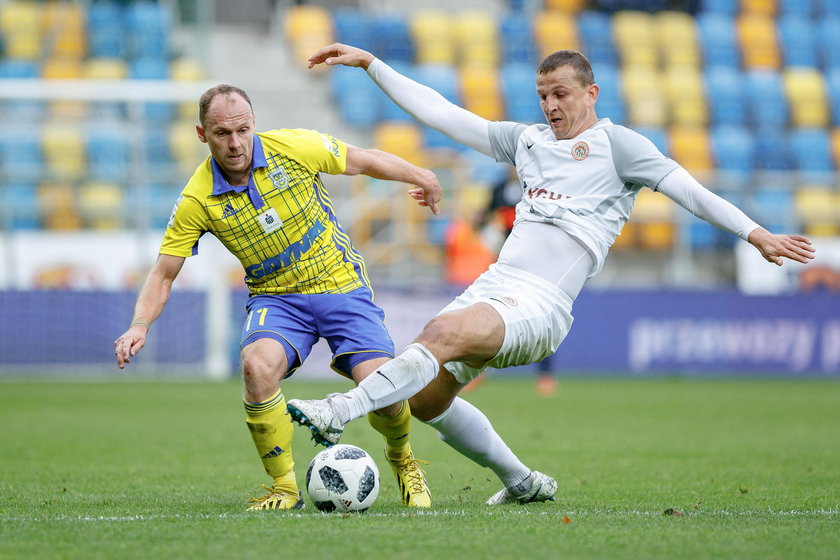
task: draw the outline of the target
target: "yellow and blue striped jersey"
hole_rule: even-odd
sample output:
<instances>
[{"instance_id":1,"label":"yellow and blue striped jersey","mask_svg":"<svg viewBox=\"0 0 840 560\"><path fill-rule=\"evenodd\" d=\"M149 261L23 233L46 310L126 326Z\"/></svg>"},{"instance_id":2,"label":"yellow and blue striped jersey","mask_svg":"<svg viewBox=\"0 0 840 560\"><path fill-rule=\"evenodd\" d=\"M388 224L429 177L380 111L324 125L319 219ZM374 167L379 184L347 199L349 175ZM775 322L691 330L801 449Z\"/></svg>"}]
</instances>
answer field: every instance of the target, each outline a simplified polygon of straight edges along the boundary
<instances>
[{"instance_id":1,"label":"yellow and blue striped jersey","mask_svg":"<svg viewBox=\"0 0 840 560\"><path fill-rule=\"evenodd\" d=\"M239 259L245 270L245 279L251 294L316 293L345 293L369 284L364 261L337 220L329 195L318 173L341 174L346 168L347 145L331 136L304 129L283 129L254 134L252 176L247 186L235 187L229 185L211 155L199 166L179 197L167 226L160 250L162 254L186 257L196 254L199 238L206 232L212 233Z\"/></svg>"}]
</instances>

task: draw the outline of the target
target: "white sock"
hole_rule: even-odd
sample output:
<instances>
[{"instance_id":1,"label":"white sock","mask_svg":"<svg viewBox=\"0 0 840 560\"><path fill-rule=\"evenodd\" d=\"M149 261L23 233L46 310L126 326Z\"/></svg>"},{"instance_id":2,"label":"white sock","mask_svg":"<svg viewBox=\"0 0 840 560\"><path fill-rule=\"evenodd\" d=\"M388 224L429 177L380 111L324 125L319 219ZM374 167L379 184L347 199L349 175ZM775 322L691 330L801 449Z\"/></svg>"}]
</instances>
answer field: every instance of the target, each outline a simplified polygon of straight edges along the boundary
<instances>
[{"instance_id":1,"label":"white sock","mask_svg":"<svg viewBox=\"0 0 840 560\"><path fill-rule=\"evenodd\" d=\"M486 416L477 408L461 398L456 398L447 410L440 415L426 423L438 430L443 441L462 454L484 467L490 468L501 480L505 487L512 487L525 481L531 475L531 470L520 461L495 431Z\"/></svg>"},{"instance_id":2,"label":"white sock","mask_svg":"<svg viewBox=\"0 0 840 560\"><path fill-rule=\"evenodd\" d=\"M437 360L428 349L418 343L413 343L394 359L384 364L359 383L357 387L345 393L328 398L340 421L345 423L374 411L409 398L421 390L436 377L439 367Z\"/></svg>"}]
</instances>

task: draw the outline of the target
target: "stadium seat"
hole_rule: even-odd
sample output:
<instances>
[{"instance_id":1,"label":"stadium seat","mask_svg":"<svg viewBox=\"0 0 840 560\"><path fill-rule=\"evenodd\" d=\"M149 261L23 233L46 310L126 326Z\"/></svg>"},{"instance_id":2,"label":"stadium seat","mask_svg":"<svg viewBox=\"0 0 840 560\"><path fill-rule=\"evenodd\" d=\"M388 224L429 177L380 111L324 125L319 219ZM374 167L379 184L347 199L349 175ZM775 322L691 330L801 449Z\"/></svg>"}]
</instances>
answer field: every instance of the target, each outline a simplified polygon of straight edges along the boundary
<instances>
[{"instance_id":1,"label":"stadium seat","mask_svg":"<svg viewBox=\"0 0 840 560\"><path fill-rule=\"evenodd\" d=\"M49 2L44 7L44 25L45 41L49 48L42 55L80 59L87 55L87 40L84 9L79 3L59 2Z\"/></svg>"},{"instance_id":2,"label":"stadium seat","mask_svg":"<svg viewBox=\"0 0 840 560\"><path fill-rule=\"evenodd\" d=\"M668 107L661 76L657 70L647 65L637 66L626 66L622 68L620 77L623 89L628 121L632 126L641 126L664 127L668 121Z\"/></svg>"},{"instance_id":3,"label":"stadium seat","mask_svg":"<svg viewBox=\"0 0 840 560\"><path fill-rule=\"evenodd\" d=\"M741 54L734 21L731 17L718 13L700 13L696 19L699 40L706 66L726 66L739 69L741 61Z\"/></svg>"},{"instance_id":4,"label":"stadium seat","mask_svg":"<svg viewBox=\"0 0 840 560\"><path fill-rule=\"evenodd\" d=\"M750 128L736 124L716 124L710 128L711 145L717 170L734 175L739 178L746 178L753 170L756 140Z\"/></svg>"},{"instance_id":5,"label":"stadium seat","mask_svg":"<svg viewBox=\"0 0 840 560\"><path fill-rule=\"evenodd\" d=\"M562 11L572 13L576 13L584 9L587 3L586 0L545 0L545 9L553 11Z\"/></svg>"},{"instance_id":6,"label":"stadium seat","mask_svg":"<svg viewBox=\"0 0 840 560\"><path fill-rule=\"evenodd\" d=\"M601 63L613 65L617 65L619 60L613 39L611 16L600 11L586 10L579 13L577 17L582 50L591 63Z\"/></svg>"},{"instance_id":7,"label":"stadium seat","mask_svg":"<svg viewBox=\"0 0 840 560\"><path fill-rule=\"evenodd\" d=\"M653 15L639 11L626 10L615 13L613 17L613 36L617 50L623 66L631 65L635 67L644 66L657 67L659 62L659 46L657 40L656 20Z\"/></svg>"},{"instance_id":8,"label":"stadium seat","mask_svg":"<svg viewBox=\"0 0 840 560\"><path fill-rule=\"evenodd\" d=\"M674 216L675 204L667 197L648 188L643 188L637 198L629 220L636 224L636 240L641 249L652 250L666 250L672 248L675 240L675 233Z\"/></svg>"},{"instance_id":9,"label":"stadium seat","mask_svg":"<svg viewBox=\"0 0 840 560\"><path fill-rule=\"evenodd\" d=\"M441 10L420 10L412 14L410 21L410 28L416 52L416 60L418 64L439 64L452 65L456 64L456 41L455 26L449 14Z\"/></svg>"},{"instance_id":10,"label":"stadium seat","mask_svg":"<svg viewBox=\"0 0 840 560\"><path fill-rule=\"evenodd\" d=\"M818 44L811 20L801 16L793 15L786 15L778 19L778 34L784 65L788 67L807 67L818 68L820 63Z\"/></svg>"},{"instance_id":11,"label":"stadium seat","mask_svg":"<svg viewBox=\"0 0 840 560\"><path fill-rule=\"evenodd\" d=\"M792 169L793 165L789 149L787 133L784 128L768 126L760 126L755 131L756 144L754 155L754 169L764 171L787 171Z\"/></svg>"},{"instance_id":12,"label":"stadium seat","mask_svg":"<svg viewBox=\"0 0 840 560\"><path fill-rule=\"evenodd\" d=\"M782 81L779 72L767 70L752 70L746 72L746 84L747 96L752 124L756 126L763 126L782 127L788 124L789 109L784 93Z\"/></svg>"},{"instance_id":13,"label":"stadium seat","mask_svg":"<svg viewBox=\"0 0 840 560\"><path fill-rule=\"evenodd\" d=\"M592 63L592 67L596 82L599 86L599 92L596 104L596 112L599 118L609 118L613 122L617 124L623 124L626 120L626 110L622 93L622 87L618 69L611 65L604 63Z\"/></svg>"},{"instance_id":14,"label":"stadium seat","mask_svg":"<svg viewBox=\"0 0 840 560\"><path fill-rule=\"evenodd\" d=\"M381 56L379 41L374 26L373 17L363 10L352 8L339 8L333 12L334 31L338 42L355 46Z\"/></svg>"},{"instance_id":15,"label":"stadium seat","mask_svg":"<svg viewBox=\"0 0 840 560\"><path fill-rule=\"evenodd\" d=\"M820 0L777 0L777 8L779 17L794 16L809 19L818 15L817 5Z\"/></svg>"},{"instance_id":16,"label":"stadium seat","mask_svg":"<svg viewBox=\"0 0 840 560\"><path fill-rule=\"evenodd\" d=\"M3 197L5 211L0 213L0 219L4 214L8 216L6 227L10 229L31 230L42 228L40 215L38 207L35 183L13 181L4 185L0 182L0 193Z\"/></svg>"},{"instance_id":17,"label":"stadium seat","mask_svg":"<svg viewBox=\"0 0 840 560\"><path fill-rule=\"evenodd\" d=\"M790 210L795 207L791 190L787 188L772 187L774 188L758 188L752 192L745 210L750 216L768 230L774 233L781 233L800 230L795 215Z\"/></svg>"},{"instance_id":18,"label":"stadium seat","mask_svg":"<svg viewBox=\"0 0 840 560\"><path fill-rule=\"evenodd\" d=\"M98 181L127 181L130 153L127 137L127 131L121 128L93 122L88 125L85 148L88 158L89 178Z\"/></svg>"},{"instance_id":19,"label":"stadium seat","mask_svg":"<svg viewBox=\"0 0 840 560\"><path fill-rule=\"evenodd\" d=\"M817 41L821 57L821 61L822 67L830 71L831 69L840 67L840 14L820 18L815 22Z\"/></svg>"},{"instance_id":20,"label":"stadium seat","mask_svg":"<svg viewBox=\"0 0 840 560\"><path fill-rule=\"evenodd\" d=\"M354 126L365 127L370 127L379 121L381 115L380 106L383 97L377 92L378 88L368 77L364 72L360 72L356 69L343 66L338 66L331 69L330 74L330 83L334 98L344 121Z\"/></svg>"},{"instance_id":21,"label":"stadium seat","mask_svg":"<svg viewBox=\"0 0 840 560\"><path fill-rule=\"evenodd\" d=\"M662 11L655 16L655 24L658 37L659 49L666 67L683 66L699 69L702 64L702 57L699 49L695 19L690 15L684 12L670 11Z\"/></svg>"},{"instance_id":22,"label":"stadium seat","mask_svg":"<svg viewBox=\"0 0 840 560\"><path fill-rule=\"evenodd\" d=\"M5 125L5 134L0 135L0 177L11 183L34 183L38 181L44 164L42 149L42 137L40 127L34 127L29 123L23 124Z\"/></svg>"},{"instance_id":23,"label":"stadium seat","mask_svg":"<svg viewBox=\"0 0 840 560\"><path fill-rule=\"evenodd\" d=\"M459 75L460 89L465 109L491 121L502 120L505 115L501 92L501 87L498 72L495 66L487 66L482 64L462 65Z\"/></svg>"},{"instance_id":24,"label":"stadium seat","mask_svg":"<svg viewBox=\"0 0 840 560\"><path fill-rule=\"evenodd\" d=\"M809 236L830 237L837 237L840 233L840 192L829 187L799 187L794 195L795 210L798 218L804 226L804 233Z\"/></svg>"},{"instance_id":25,"label":"stadium seat","mask_svg":"<svg viewBox=\"0 0 840 560\"><path fill-rule=\"evenodd\" d=\"M381 150L395 154L419 166L424 166L425 156L423 149L423 136L419 125L407 122L384 122L377 125L374 131L374 147Z\"/></svg>"},{"instance_id":26,"label":"stadium seat","mask_svg":"<svg viewBox=\"0 0 840 560\"><path fill-rule=\"evenodd\" d=\"M486 12L465 11L459 13L454 20L454 31L459 54L458 60L461 66L481 66L497 68L500 60L500 51L498 35L498 28L496 20L492 15Z\"/></svg>"},{"instance_id":27,"label":"stadium seat","mask_svg":"<svg viewBox=\"0 0 840 560\"><path fill-rule=\"evenodd\" d=\"M783 73L783 82L786 96L790 107L791 121L793 126L802 127L824 127L829 124L830 116L830 110L826 92L826 86L824 75L815 68L788 68Z\"/></svg>"},{"instance_id":28,"label":"stadium seat","mask_svg":"<svg viewBox=\"0 0 840 560\"><path fill-rule=\"evenodd\" d=\"M378 57L389 63L396 62L413 63L415 50L408 22L405 16L398 14L383 14L375 18L373 23L374 31L379 43Z\"/></svg>"},{"instance_id":29,"label":"stadium seat","mask_svg":"<svg viewBox=\"0 0 840 560\"><path fill-rule=\"evenodd\" d=\"M708 131L705 127L695 126L691 127L683 126L675 126L669 129L670 151L672 158L679 162L691 173L702 173L710 171L714 168L711 142Z\"/></svg>"},{"instance_id":30,"label":"stadium seat","mask_svg":"<svg viewBox=\"0 0 840 560\"><path fill-rule=\"evenodd\" d=\"M664 86L670 109L670 120L672 124L683 126L701 126L708 123L708 111L702 75L698 68L690 66L672 66L666 68L664 75Z\"/></svg>"},{"instance_id":31,"label":"stadium seat","mask_svg":"<svg viewBox=\"0 0 840 560\"><path fill-rule=\"evenodd\" d=\"M537 94L535 85L536 73L533 65L525 63L510 63L502 66L500 70L500 83L506 109L506 119L529 124L543 122L544 118Z\"/></svg>"},{"instance_id":32,"label":"stadium seat","mask_svg":"<svg viewBox=\"0 0 840 560\"><path fill-rule=\"evenodd\" d=\"M148 0L132 1L125 7L125 27L127 31L127 50L129 58L148 57L166 58L170 53L169 47L170 27L169 15L163 3Z\"/></svg>"},{"instance_id":33,"label":"stadium seat","mask_svg":"<svg viewBox=\"0 0 840 560\"><path fill-rule=\"evenodd\" d=\"M699 0L698 13L708 13L731 17L735 16L739 10L739 4L737 1L729 0Z\"/></svg>"},{"instance_id":34,"label":"stadium seat","mask_svg":"<svg viewBox=\"0 0 840 560\"><path fill-rule=\"evenodd\" d=\"M42 148L46 165L46 175L52 179L73 180L78 180L82 178L86 171L85 137L77 125L46 123L43 129Z\"/></svg>"},{"instance_id":35,"label":"stadium seat","mask_svg":"<svg viewBox=\"0 0 840 560\"><path fill-rule=\"evenodd\" d=\"M168 133L168 141L171 152L171 158L175 165L174 173L185 182L194 172L197 167L208 155L205 146L198 141L195 130L195 119L174 121L170 126Z\"/></svg>"},{"instance_id":36,"label":"stadium seat","mask_svg":"<svg viewBox=\"0 0 840 560\"><path fill-rule=\"evenodd\" d=\"M128 78L128 67L125 61L120 58L108 58L94 57L85 61L83 71L83 76L85 79L100 80L122 80Z\"/></svg>"},{"instance_id":37,"label":"stadium seat","mask_svg":"<svg viewBox=\"0 0 840 560\"><path fill-rule=\"evenodd\" d=\"M655 127L647 127L642 126L633 128L635 131L650 140L661 153L667 156L670 156L671 152L670 144L667 131L663 128Z\"/></svg>"},{"instance_id":38,"label":"stadium seat","mask_svg":"<svg viewBox=\"0 0 840 560\"><path fill-rule=\"evenodd\" d=\"M790 149L795 167L802 172L820 174L825 173L828 180L828 174L836 171L831 152L831 144L828 131L824 128L796 128L790 131Z\"/></svg>"},{"instance_id":39,"label":"stadium seat","mask_svg":"<svg viewBox=\"0 0 840 560\"><path fill-rule=\"evenodd\" d=\"M736 24L744 69L780 69L781 61L775 22L771 16L758 13L743 13L736 19Z\"/></svg>"},{"instance_id":40,"label":"stadium seat","mask_svg":"<svg viewBox=\"0 0 840 560\"><path fill-rule=\"evenodd\" d=\"M121 228L124 224L123 188L118 184L109 182L89 182L79 186L78 197L78 204L79 212L84 224L87 228L109 230Z\"/></svg>"},{"instance_id":41,"label":"stadium seat","mask_svg":"<svg viewBox=\"0 0 840 560\"><path fill-rule=\"evenodd\" d=\"M321 6L301 4L296 4L291 6L286 10L284 22L284 33L286 38L292 46L294 60L302 68L306 68L308 57L319 48L334 42L334 37L331 13L326 8ZM319 72L324 72L327 68L323 65L319 65L313 68Z\"/></svg>"},{"instance_id":42,"label":"stadium seat","mask_svg":"<svg viewBox=\"0 0 840 560\"><path fill-rule=\"evenodd\" d=\"M817 3L816 10L816 14L819 16L840 16L840 0L813 0Z\"/></svg>"},{"instance_id":43,"label":"stadium seat","mask_svg":"<svg viewBox=\"0 0 840 560\"><path fill-rule=\"evenodd\" d=\"M523 63L532 65L537 62L537 51L534 40L533 27L530 18L521 13L510 13L501 19L499 30L501 37L500 42L502 63Z\"/></svg>"},{"instance_id":44,"label":"stadium seat","mask_svg":"<svg viewBox=\"0 0 840 560\"><path fill-rule=\"evenodd\" d=\"M0 33L3 37L5 56L11 59L34 61L40 57L43 38L43 24L42 17L43 11L37 3L29 2L15 1L0 3Z\"/></svg>"},{"instance_id":45,"label":"stadium seat","mask_svg":"<svg viewBox=\"0 0 840 560\"><path fill-rule=\"evenodd\" d=\"M572 13L555 11L537 12L533 20L534 33L539 55L541 59L550 54L559 50L565 49L580 50L580 43L576 19Z\"/></svg>"},{"instance_id":46,"label":"stadium seat","mask_svg":"<svg viewBox=\"0 0 840 560\"><path fill-rule=\"evenodd\" d=\"M64 182L46 182L39 185L37 195L39 212L43 226L49 230L75 230L80 229L82 225L77 208L76 194L71 184Z\"/></svg>"},{"instance_id":47,"label":"stadium seat","mask_svg":"<svg viewBox=\"0 0 840 560\"><path fill-rule=\"evenodd\" d=\"M743 125L747 124L749 116L747 109L746 95L743 86L744 77L736 67L715 65L709 67L704 71L705 83L705 89L709 106L710 122L717 124L724 124Z\"/></svg>"},{"instance_id":48,"label":"stadium seat","mask_svg":"<svg viewBox=\"0 0 840 560\"><path fill-rule=\"evenodd\" d=\"M777 5L777 0L740 0L740 4L741 12L745 14L755 14L765 16L773 17L776 15Z\"/></svg>"},{"instance_id":49,"label":"stadium seat","mask_svg":"<svg viewBox=\"0 0 840 560\"><path fill-rule=\"evenodd\" d=\"M126 32L124 28L123 13L123 5L113 2L91 2L87 8L87 32L89 53L91 57L112 58L122 58L127 55L126 40Z\"/></svg>"},{"instance_id":50,"label":"stadium seat","mask_svg":"<svg viewBox=\"0 0 840 560\"><path fill-rule=\"evenodd\" d=\"M41 78L49 80L74 79L81 79L83 76L83 63L81 58L62 56L52 56L45 59L41 65Z\"/></svg>"},{"instance_id":51,"label":"stadium seat","mask_svg":"<svg viewBox=\"0 0 840 560\"><path fill-rule=\"evenodd\" d=\"M831 130L830 135L831 149L833 157L834 162L836 167L840 168L840 128L836 127Z\"/></svg>"}]
</instances>

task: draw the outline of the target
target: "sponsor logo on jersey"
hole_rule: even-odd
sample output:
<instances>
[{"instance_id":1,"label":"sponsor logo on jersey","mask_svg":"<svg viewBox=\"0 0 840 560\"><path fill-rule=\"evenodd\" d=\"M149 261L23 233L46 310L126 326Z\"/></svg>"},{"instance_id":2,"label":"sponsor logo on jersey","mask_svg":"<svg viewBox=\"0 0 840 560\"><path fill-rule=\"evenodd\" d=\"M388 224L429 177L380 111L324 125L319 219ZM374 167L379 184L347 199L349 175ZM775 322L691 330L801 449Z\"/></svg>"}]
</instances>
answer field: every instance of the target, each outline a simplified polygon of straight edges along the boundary
<instances>
[{"instance_id":1,"label":"sponsor logo on jersey","mask_svg":"<svg viewBox=\"0 0 840 560\"><path fill-rule=\"evenodd\" d=\"M496 297L489 298L498 301L502 303L508 307L518 307L518 300L512 297L508 296L500 296Z\"/></svg>"},{"instance_id":2,"label":"sponsor logo on jersey","mask_svg":"<svg viewBox=\"0 0 840 560\"><path fill-rule=\"evenodd\" d=\"M587 158L589 154L589 148L588 144L584 141L577 142L572 148L571 153L572 157L576 160L581 161Z\"/></svg>"},{"instance_id":3,"label":"sponsor logo on jersey","mask_svg":"<svg viewBox=\"0 0 840 560\"><path fill-rule=\"evenodd\" d=\"M222 219L225 219L231 217L236 214L239 210L234 208L232 204L228 202L223 209Z\"/></svg>"},{"instance_id":4,"label":"sponsor logo on jersey","mask_svg":"<svg viewBox=\"0 0 840 560\"><path fill-rule=\"evenodd\" d=\"M316 221L312 227L302 236L300 240L293 243L282 252L274 256L246 268L245 270L248 277L254 279L259 279L264 277L289 266L294 262L300 259L301 256L309 251L317 238L326 231L325 227L320 221Z\"/></svg>"},{"instance_id":5,"label":"sponsor logo on jersey","mask_svg":"<svg viewBox=\"0 0 840 560\"><path fill-rule=\"evenodd\" d=\"M331 152L336 158L340 158L340 151L339 147L338 142L334 137L325 134L321 134L322 140L327 150Z\"/></svg>"},{"instance_id":6,"label":"sponsor logo on jersey","mask_svg":"<svg viewBox=\"0 0 840 560\"><path fill-rule=\"evenodd\" d=\"M529 198L547 198L550 200L559 200L571 198L571 196L553 192L547 190L543 188L530 187L525 189L524 194Z\"/></svg>"},{"instance_id":7,"label":"sponsor logo on jersey","mask_svg":"<svg viewBox=\"0 0 840 560\"><path fill-rule=\"evenodd\" d=\"M289 187L289 179L288 175L283 167L278 167L269 171L268 176L274 188L278 190L283 190Z\"/></svg>"}]
</instances>

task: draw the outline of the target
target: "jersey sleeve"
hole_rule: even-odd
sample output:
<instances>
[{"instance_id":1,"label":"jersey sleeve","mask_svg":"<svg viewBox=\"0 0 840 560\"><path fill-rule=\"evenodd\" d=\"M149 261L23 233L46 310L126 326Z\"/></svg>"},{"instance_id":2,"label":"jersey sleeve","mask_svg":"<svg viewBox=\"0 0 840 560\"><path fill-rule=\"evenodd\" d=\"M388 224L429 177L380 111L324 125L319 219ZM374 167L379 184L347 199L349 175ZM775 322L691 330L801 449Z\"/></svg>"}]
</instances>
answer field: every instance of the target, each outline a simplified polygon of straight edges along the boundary
<instances>
[{"instance_id":1,"label":"jersey sleeve","mask_svg":"<svg viewBox=\"0 0 840 560\"><path fill-rule=\"evenodd\" d=\"M271 134L275 131L265 133L286 146L284 152L291 155L303 165L316 172L322 172L335 175L344 173L347 161L347 145L331 135L307 129L296 129L287 131L281 136Z\"/></svg>"},{"instance_id":2,"label":"jersey sleeve","mask_svg":"<svg viewBox=\"0 0 840 560\"><path fill-rule=\"evenodd\" d=\"M617 173L623 181L631 183L645 185L655 190L665 176L679 166L675 161L663 155L650 140L638 133L622 126L615 126L607 129Z\"/></svg>"},{"instance_id":3,"label":"jersey sleeve","mask_svg":"<svg viewBox=\"0 0 840 560\"><path fill-rule=\"evenodd\" d=\"M505 121L500 122L489 122L488 127L488 131L491 145L495 159L499 162L515 165L515 158L516 150L519 138L528 126L520 123Z\"/></svg>"},{"instance_id":4,"label":"jersey sleeve","mask_svg":"<svg viewBox=\"0 0 840 560\"><path fill-rule=\"evenodd\" d=\"M199 238L207 231L207 218L204 208L200 202L191 196L181 194L177 199L165 231L160 250L161 254L183 257L188 257L197 254Z\"/></svg>"}]
</instances>

